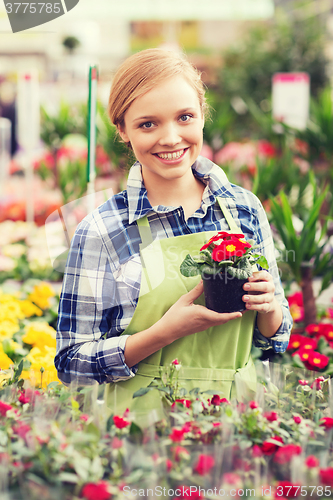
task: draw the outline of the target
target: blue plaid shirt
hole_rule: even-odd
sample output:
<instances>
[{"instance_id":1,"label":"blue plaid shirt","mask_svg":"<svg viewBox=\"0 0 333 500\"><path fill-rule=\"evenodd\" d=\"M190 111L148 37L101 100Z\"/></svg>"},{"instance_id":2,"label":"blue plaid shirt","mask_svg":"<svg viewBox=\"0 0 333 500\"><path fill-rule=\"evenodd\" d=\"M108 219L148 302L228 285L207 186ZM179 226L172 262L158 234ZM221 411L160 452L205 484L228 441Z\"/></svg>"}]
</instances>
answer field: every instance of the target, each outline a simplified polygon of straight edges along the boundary
<instances>
[{"instance_id":1,"label":"blue plaid shirt","mask_svg":"<svg viewBox=\"0 0 333 500\"><path fill-rule=\"evenodd\" d=\"M286 351L292 325L292 320L280 281L269 223L260 201L250 192L238 186L230 184L222 169L204 157L199 157L192 167L194 175L206 185L200 208L186 221L182 207L151 206L142 180L140 163L135 163L129 173L126 190L113 196L82 220L78 226L71 243L60 299L57 334L57 352L55 363L59 378L65 383L77 380L96 379L99 383L126 380L136 375L137 365L129 368L124 361L124 350L128 335L121 335L129 324L138 301L141 278L141 265L139 253L140 238L136 220L147 215L153 238L159 239L198 232L228 230L228 225L216 200L217 195L221 198L247 239L254 239L259 246L258 250L266 256L275 285L275 295L283 310L283 321L275 335L267 340L255 326L253 339L254 345L263 349L273 348L276 352Z\"/></svg>"}]
</instances>

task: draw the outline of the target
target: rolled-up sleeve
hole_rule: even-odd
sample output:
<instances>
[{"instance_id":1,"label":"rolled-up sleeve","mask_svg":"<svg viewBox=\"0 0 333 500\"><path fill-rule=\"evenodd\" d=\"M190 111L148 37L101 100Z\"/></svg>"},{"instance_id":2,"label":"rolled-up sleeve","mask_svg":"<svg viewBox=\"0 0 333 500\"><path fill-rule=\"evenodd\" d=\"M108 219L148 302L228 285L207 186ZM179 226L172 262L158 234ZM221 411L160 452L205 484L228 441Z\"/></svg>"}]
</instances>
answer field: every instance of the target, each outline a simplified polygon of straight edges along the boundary
<instances>
[{"instance_id":1,"label":"rolled-up sleeve","mask_svg":"<svg viewBox=\"0 0 333 500\"><path fill-rule=\"evenodd\" d=\"M67 261L59 305L57 332L57 351L55 362L59 378L63 383L68 384L74 380L83 382L95 379L98 383L122 381L134 377L137 370L137 366L129 368L125 362L124 352L128 335L120 335L124 331L113 326L118 323L114 321L116 315L122 315L117 288L115 276L115 265L97 227L91 216L80 223L72 240Z\"/></svg>"},{"instance_id":2,"label":"rolled-up sleeve","mask_svg":"<svg viewBox=\"0 0 333 500\"><path fill-rule=\"evenodd\" d=\"M258 228L257 232L258 238L257 242L259 246L259 251L263 253L268 261L269 267L268 271L272 275L275 287L275 296L282 309L283 317L281 325L273 337L267 338L260 333L256 320L254 331L253 342L254 346L264 350L271 349L278 353L284 352L288 345L293 322L289 309L288 302L285 297L284 292L280 278L275 253L275 248L269 223L265 212L259 200L257 198L258 216Z\"/></svg>"}]
</instances>

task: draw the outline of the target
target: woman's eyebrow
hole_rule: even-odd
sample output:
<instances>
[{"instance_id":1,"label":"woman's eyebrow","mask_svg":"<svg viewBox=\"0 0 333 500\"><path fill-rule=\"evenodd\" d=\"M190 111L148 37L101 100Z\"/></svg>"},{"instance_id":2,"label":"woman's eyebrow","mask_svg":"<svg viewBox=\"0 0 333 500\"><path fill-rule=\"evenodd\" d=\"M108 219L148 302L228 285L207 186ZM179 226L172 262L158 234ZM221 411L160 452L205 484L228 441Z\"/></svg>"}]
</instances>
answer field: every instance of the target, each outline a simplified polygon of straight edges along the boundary
<instances>
[{"instance_id":1,"label":"woman's eyebrow","mask_svg":"<svg viewBox=\"0 0 333 500\"><path fill-rule=\"evenodd\" d=\"M145 120L156 120L157 118L157 116L151 115L149 116L144 116L136 118L132 121L135 122ZM195 108L190 107L179 110L178 109L175 113L175 115L180 115L188 112L192 112L196 111Z\"/></svg>"}]
</instances>

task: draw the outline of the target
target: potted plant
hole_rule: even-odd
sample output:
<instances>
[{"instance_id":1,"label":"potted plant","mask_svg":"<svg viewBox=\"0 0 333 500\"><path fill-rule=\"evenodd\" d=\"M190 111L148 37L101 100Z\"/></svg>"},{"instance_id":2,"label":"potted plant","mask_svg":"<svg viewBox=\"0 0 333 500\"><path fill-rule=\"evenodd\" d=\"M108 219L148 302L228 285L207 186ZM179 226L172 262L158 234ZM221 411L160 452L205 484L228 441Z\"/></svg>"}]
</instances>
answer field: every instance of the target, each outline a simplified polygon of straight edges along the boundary
<instances>
[{"instance_id":1,"label":"potted plant","mask_svg":"<svg viewBox=\"0 0 333 500\"><path fill-rule=\"evenodd\" d=\"M246 241L243 234L236 234L220 231L209 239L207 243L200 248L200 253L192 257L189 253L181 263L180 270L181 274L187 277L195 276L201 274L204 284L205 303L207 308L220 312L232 312L245 310L245 305L242 299L243 293L243 285L252 274L254 265L258 264L264 269L268 269L268 264L266 258L259 253L253 252L259 245L255 245L253 240Z\"/></svg>"}]
</instances>

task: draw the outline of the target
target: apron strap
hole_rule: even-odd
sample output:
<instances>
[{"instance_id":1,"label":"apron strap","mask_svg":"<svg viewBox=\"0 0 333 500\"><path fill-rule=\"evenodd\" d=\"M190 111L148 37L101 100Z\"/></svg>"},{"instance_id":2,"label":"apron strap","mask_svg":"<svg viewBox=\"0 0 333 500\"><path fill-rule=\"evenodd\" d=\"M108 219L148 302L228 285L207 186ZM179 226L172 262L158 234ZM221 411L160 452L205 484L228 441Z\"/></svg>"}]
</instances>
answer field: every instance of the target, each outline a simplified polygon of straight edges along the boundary
<instances>
[{"instance_id":1,"label":"apron strap","mask_svg":"<svg viewBox=\"0 0 333 500\"><path fill-rule=\"evenodd\" d=\"M233 233L237 233L242 232L238 225L236 223L231 214L222 201L222 197L216 197L222 212L228 224L230 229Z\"/></svg>"},{"instance_id":2,"label":"apron strap","mask_svg":"<svg viewBox=\"0 0 333 500\"><path fill-rule=\"evenodd\" d=\"M152 236L149 223L147 216L145 216L136 220L138 228L143 248L144 248L153 242ZM217 197L218 202L221 210L228 224L230 229L234 233L238 233L242 230L238 227L231 214L222 201L222 197Z\"/></svg>"},{"instance_id":3,"label":"apron strap","mask_svg":"<svg viewBox=\"0 0 333 500\"><path fill-rule=\"evenodd\" d=\"M153 242L152 234L147 216L145 216L136 220L141 240L141 244L140 246L141 248L145 248Z\"/></svg>"}]
</instances>

